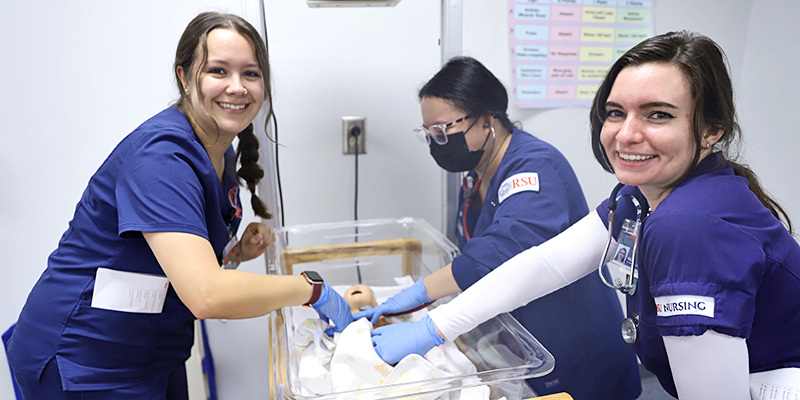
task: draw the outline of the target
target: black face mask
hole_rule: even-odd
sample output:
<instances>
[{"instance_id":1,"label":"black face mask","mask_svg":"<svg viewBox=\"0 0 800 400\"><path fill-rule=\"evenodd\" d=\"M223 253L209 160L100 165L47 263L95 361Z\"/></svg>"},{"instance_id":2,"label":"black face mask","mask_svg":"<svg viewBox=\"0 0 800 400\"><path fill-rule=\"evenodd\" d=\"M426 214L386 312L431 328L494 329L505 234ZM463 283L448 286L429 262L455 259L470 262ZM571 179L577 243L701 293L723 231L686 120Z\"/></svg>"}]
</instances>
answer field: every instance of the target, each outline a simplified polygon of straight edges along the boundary
<instances>
[{"instance_id":1,"label":"black face mask","mask_svg":"<svg viewBox=\"0 0 800 400\"><path fill-rule=\"evenodd\" d=\"M444 145L440 145L432 141L429 145L430 149L430 153L440 167L449 172L463 172L473 170L478 164L484 153L483 149L488 141L488 136L481 149L474 151L469 150L465 137L466 131L463 131L447 135L448 141Z\"/></svg>"}]
</instances>

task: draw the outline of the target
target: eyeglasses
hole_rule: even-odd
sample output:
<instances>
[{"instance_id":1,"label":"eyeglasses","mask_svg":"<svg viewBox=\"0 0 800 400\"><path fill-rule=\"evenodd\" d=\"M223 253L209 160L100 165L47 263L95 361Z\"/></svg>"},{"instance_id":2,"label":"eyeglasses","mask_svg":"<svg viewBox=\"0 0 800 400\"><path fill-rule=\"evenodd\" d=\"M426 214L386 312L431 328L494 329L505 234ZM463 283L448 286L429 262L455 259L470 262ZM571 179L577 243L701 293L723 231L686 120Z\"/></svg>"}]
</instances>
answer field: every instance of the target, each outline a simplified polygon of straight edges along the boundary
<instances>
[{"instance_id":1,"label":"eyeglasses","mask_svg":"<svg viewBox=\"0 0 800 400\"><path fill-rule=\"evenodd\" d=\"M470 118L470 116L465 116L449 123L433 125L429 128L422 126L415 128L414 132L422 143L430 144L432 137L434 142L440 145L446 144L448 140L446 131L448 127Z\"/></svg>"}]
</instances>

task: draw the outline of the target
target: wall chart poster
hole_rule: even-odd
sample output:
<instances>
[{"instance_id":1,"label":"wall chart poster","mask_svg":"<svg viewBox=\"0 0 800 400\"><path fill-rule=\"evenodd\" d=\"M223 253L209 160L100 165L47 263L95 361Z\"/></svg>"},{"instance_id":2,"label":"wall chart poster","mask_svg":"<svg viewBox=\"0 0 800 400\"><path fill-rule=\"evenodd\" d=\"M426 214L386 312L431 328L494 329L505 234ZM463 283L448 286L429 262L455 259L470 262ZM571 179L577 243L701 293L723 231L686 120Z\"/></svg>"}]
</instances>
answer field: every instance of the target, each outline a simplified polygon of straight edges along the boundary
<instances>
[{"instance_id":1,"label":"wall chart poster","mask_svg":"<svg viewBox=\"0 0 800 400\"><path fill-rule=\"evenodd\" d=\"M639 42L653 35L653 0L508 0L509 12L510 43L516 107L526 108L589 107L599 85L608 69L619 56Z\"/></svg>"}]
</instances>

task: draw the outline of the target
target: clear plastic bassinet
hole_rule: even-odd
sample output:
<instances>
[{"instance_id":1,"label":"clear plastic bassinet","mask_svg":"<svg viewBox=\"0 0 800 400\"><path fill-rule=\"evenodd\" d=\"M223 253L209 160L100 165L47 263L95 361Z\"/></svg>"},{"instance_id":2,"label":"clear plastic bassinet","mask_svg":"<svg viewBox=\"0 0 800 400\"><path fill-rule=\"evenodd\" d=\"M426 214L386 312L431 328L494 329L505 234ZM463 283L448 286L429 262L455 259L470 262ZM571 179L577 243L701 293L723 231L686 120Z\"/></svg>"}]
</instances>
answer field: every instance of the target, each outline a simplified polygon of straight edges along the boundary
<instances>
[{"instance_id":1,"label":"clear plastic bassinet","mask_svg":"<svg viewBox=\"0 0 800 400\"><path fill-rule=\"evenodd\" d=\"M282 275L297 274L304 270L316 270L330 285L353 285L360 283L377 286L392 285L395 277L410 275L414 281L448 265L459 253L457 247L422 219L402 218L317 224L288 227L276 230L276 242L269 250L268 273ZM523 380L545 375L553 370L554 360L551 354L509 314L502 314L461 335L455 342L458 348L476 367L477 373L452 377L310 396L302 394L298 377L299 360L291 338L297 327L293 317L294 308L288 307L277 311L269 318L270 330L270 399L397 399L401 398L430 399L459 399L462 389L478 386L489 386L491 399L498 399L504 396L508 399L532 397L536 395ZM429 309L453 300L454 295L438 300Z\"/></svg>"}]
</instances>

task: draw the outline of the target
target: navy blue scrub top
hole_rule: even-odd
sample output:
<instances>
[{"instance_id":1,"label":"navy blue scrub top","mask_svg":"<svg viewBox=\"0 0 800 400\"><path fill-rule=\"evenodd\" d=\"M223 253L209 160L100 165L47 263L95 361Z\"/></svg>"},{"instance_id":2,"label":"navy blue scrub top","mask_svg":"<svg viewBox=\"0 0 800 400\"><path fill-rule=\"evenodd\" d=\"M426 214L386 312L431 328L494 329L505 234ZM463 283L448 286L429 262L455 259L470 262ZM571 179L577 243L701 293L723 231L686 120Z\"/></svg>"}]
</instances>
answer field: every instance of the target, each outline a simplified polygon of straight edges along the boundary
<instances>
[{"instance_id":1,"label":"navy blue scrub top","mask_svg":"<svg viewBox=\"0 0 800 400\"><path fill-rule=\"evenodd\" d=\"M462 190L455 230L462 252L452 263L453 276L463 291L498 266L522 251L552 238L588 214L588 208L578 180L565 157L551 145L515 128L506 152L490 183L482 206L479 198L474 199L468 210L467 226L472 238L466 242L463 232L462 223L464 199ZM568 286L534 301L512 312L513 316L555 356L555 371L545 376L527 381L538 395L567 392L575 399L610 400L636 399L642 391L634 350L621 339L620 327L624 318L616 292L603 285L595 273ZM475 170L469 173L476 180Z\"/></svg>"},{"instance_id":2,"label":"navy blue scrub top","mask_svg":"<svg viewBox=\"0 0 800 400\"><path fill-rule=\"evenodd\" d=\"M90 390L115 389L154 379L181 367L190 354L193 338L193 317L170 285L162 312L158 314L129 313L91 307L96 269L103 268L164 276L164 273L140 232L183 232L197 235L209 240L219 258L231 234L235 235L241 220L241 209L234 165L235 154L232 148L227 150L224 183L220 181L206 151L183 114L173 106L152 117L123 139L92 177L58 246L49 258L47 267L28 297L9 345L9 360L15 369L40 374L47 362L55 357L60 368L64 390Z\"/></svg>"},{"instance_id":3,"label":"navy blue scrub top","mask_svg":"<svg viewBox=\"0 0 800 400\"><path fill-rule=\"evenodd\" d=\"M786 367L800 367L800 246L778 219L774 217L749 188L749 183L745 178L735 175L732 167L718 152L703 160L692 175L679 184L643 222L639 253L639 279L635 296L627 296L628 314L639 314L639 338L634 346L644 367L656 375L664 388L673 396L677 395L662 336L699 336L710 329L722 334L747 339L750 373L760 372ZM607 200L595 209L603 220L608 220ZM641 195L636 187L625 186L619 193Z\"/></svg>"}]
</instances>

